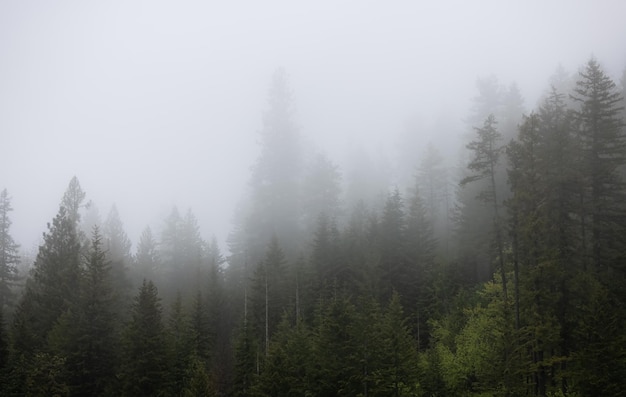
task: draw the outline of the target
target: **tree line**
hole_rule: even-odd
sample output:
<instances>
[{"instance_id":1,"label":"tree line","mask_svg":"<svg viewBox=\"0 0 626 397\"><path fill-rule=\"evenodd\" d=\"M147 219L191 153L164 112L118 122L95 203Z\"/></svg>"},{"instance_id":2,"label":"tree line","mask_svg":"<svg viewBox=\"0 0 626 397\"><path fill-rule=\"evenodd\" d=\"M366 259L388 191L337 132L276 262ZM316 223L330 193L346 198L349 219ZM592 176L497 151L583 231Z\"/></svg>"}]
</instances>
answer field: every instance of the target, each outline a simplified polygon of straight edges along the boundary
<instances>
[{"instance_id":1,"label":"tree line","mask_svg":"<svg viewBox=\"0 0 626 397\"><path fill-rule=\"evenodd\" d=\"M115 206L104 222L98 220L77 179L72 179L27 276L19 278L19 247L10 236L10 197L5 189L0 196L0 374L2 395L280 396L285 395L349 396L518 395L551 396L624 395L626 374L625 335L626 207L624 179L626 156L624 95L626 75L619 87L592 58L574 78L557 72L539 107L527 113L517 87L502 88L495 79L481 79L469 122L473 126L457 178L453 178L435 147L425 146L411 182L391 189L366 168L356 170L344 184L340 168L324 155L308 150L299 134L287 75L279 70L274 76L260 134L261 149L228 240L229 257L223 256L215 240L204 241L191 209L183 216L174 207L158 236L146 227L133 253Z\"/></svg>"}]
</instances>

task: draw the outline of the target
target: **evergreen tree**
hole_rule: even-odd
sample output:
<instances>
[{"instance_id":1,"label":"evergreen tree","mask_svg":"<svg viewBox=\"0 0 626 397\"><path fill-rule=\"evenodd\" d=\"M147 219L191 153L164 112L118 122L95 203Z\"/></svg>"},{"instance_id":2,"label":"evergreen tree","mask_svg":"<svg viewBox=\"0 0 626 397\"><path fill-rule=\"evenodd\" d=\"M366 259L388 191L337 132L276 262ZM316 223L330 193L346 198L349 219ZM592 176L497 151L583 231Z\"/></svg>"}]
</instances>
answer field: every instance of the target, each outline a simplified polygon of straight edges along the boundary
<instances>
[{"instance_id":1,"label":"evergreen tree","mask_svg":"<svg viewBox=\"0 0 626 397\"><path fill-rule=\"evenodd\" d=\"M258 389L262 394L270 396L288 395L305 396L310 394L312 389L311 366L312 349L310 332L302 321L296 319L294 325L290 314L285 314L272 341L264 369L259 379Z\"/></svg>"},{"instance_id":2,"label":"evergreen tree","mask_svg":"<svg viewBox=\"0 0 626 397\"><path fill-rule=\"evenodd\" d=\"M166 218L159 245L159 255L161 259L163 277L176 282L171 284L175 291L181 287L178 279L181 275L183 265L182 261L183 257L183 249L181 241L182 231L182 219L177 207L173 207L170 215Z\"/></svg>"},{"instance_id":3,"label":"evergreen tree","mask_svg":"<svg viewBox=\"0 0 626 397\"><path fill-rule=\"evenodd\" d=\"M132 260L131 251L131 242L125 231L116 206L113 205L103 226L104 244L107 258L111 265L111 275L113 282L113 286L117 294L124 298L129 291L131 287L127 274L127 270Z\"/></svg>"},{"instance_id":4,"label":"evergreen tree","mask_svg":"<svg viewBox=\"0 0 626 397\"><path fill-rule=\"evenodd\" d=\"M99 230L96 226L93 232L90 250L81 284L80 299L72 316L72 324L71 329L66 331L72 339L69 343L70 347L66 365L71 375L71 389L73 395L96 396L110 394L114 390L117 359L118 334L117 317L115 312L116 302L112 285L111 266L102 247L103 243Z\"/></svg>"},{"instance_id":5,"label":"evergreen tree","mask_svg":"<svg viewBox=\"0 0 626 397\"><path fill-rule=\"evenodd\" d=\"M19 247L15 242L10 234L11 221L9 217L9 212L13 210L11 206L10 198L5 188L0 194L0 310L4 310L4 307L12 302L13 296L12 288L18 279L18 275L17 266L20 262L20 258L18 253Z\"/></svg>"},{"instance_id":6,"label":"evergreen tree","mask_svg":"<svg viewBox=\"0 0 626 397\"><path fill-rule=\"evenodd\" d=\"M428 327L429 320L435 313L436 300L434 283L435 273L435 257L437 245L437 241L434 236L433 227L417 187L410 198L407 216L406 242L406 253L409 263L409 273L405 281L406 296L404 300L407 308L406 313L412 318L411 325L418 342L420 348L427 346L430 333Z\"/></svg>"},{"instance_id":7,"label":"evergreen tree","mask_svg":"<svg viewBox=\"0 0 626 397\"><path fill-rule=\"evenodd\" d=\"M332 219L336 219L341 213L341 205L340 201L341 189L341 175L337 165L336 165L324 155L318 154L307 168L302 189L302 215L307 237L310 236L316 225L317 219L322 213Z\"/></svg>"},{"instance_id":8,"label":"evergreen tree","mask_svg":"<svg viewBox=\"0 0 626 397\"><path fill-rule=\"evenodd\" d=\"M168 387L173 395L180 395L185 385L185 376L189 365L189 361L194 353L193 348L193 337L191 327L191 322L188 314L183 305L181 293L178 292L175 299L170 308L167 331L168 347Z\"/></svg>"},{"instance_id":9,"label":"evergreen tree","mask_svg":"<svg viewBox=\"0 0 626 397\"><path fill-rule=\"evenodd\" d=\"M210 314L206 304L206 300L203 298L202 293L198 291L193 300L189 319L190 323L191 343L193 352L205 365L209 364L209 360L213 355L215 344L215 331L213 324L218 319L209 317Z\"/></svg>"},{"instance_id":10,"label":"evergreen tree","mask_svg":"<svg viewBox=\"0 0 626 397\"><path fill-rule=\"evenodd\" d=\"M64 194L60 205L65 208L69 219L73 222L76 227L79 225L81 219L80 210L83 204L86 194L81 187L77 177L75 175L71 180Z\"/></svg>"},{"instance_id":11,"label":"evergreen tree","mask_svg":"<svg viewBox=\"0 0 626 397\"><path fill-rule=\"evenodd\" d=\"M255 263L262 259L267 236L275 234L288 251L288 256L292 255L301 243L299 223L300 207L299 197L302 168L300 140L294 117L295 110L286 72L279 68L273 75L268 100L268 109L264 114L260 140L261 153L253 168L250 184L250 210L246 217L243 231L250 262Z\"/></svg>"},{"instance_id":12,"label":"evergreen tree","mask_svg":"<svg viewBox=\"0 0 626 397\"><path fill-rule=\"evenodd\" d=\"M408 242L407 237L407 226L403 200L397 188L387 199L378 232L380 248L380 270L382 286L382 297L389 300L394 290L398 292L405 305L413 309L416 303L415 284L418 280L419 269L416 263L410 261L407 250L414 247L415 241Z\"/></svg>"},{"instance_id":13,"label":"evergreen tree","mask_svg":"<svg viewBox=\"0 0 626 397\"><path fill-rule=\"evenodd\" d=\"M39 351L45 347L48 333L52 330L60 316L76 304L79 296L80 276L81 271L80 260L80 251L81 247L76 234L76 225L66 212L65 207L61 207L49 228L48 233L44 234L44 243L40 247L31 275L31 279L27 282L25 292L17 309L13 335L16 348L22 353Z\"/></svg>"},{"instance_id":14,"label":"evergreen tree","mask_svg":"<svg viewBox=\"0 0 626 397\"><path fill-rule=\"evenodd\" d=\"M447 182L446 170L443 166L443 158L439 151L430 142L424 152L418 168L417 185L424 195L429 216L433 220L437 218L441 215L443 209L442 204L446 204Z\"/></svg>"},{"instance_id":15,"label":"evergreen tree","mask_svg":"<svg viewBox=\"0 0 626 397\"><path fill-rule=\"evenodd\" d=\"M374 382L376 386L372 394L388 395L393 396L415 395L418 386L417 371L418 364L416 347L406 324L402 308L398 294L394 293L392 296L381 324L381 336L384 346L381 352L382 365L374 372Z\"/></svg>"},{"instance_id":16,"label":"evergreen tree","mask_svg":"<svg viewBox=\"0 0 626 397\"><path fill-rule=\"evenodd\" d=\"M252 305L253 323L254 329L259 330L259 339L263 341L260 345L263 346L265 356L269 353L269 343L271 335L275 332L288 301L287 282L285 279L286 260L283 252L278 243L277 237L273 236L267 248L265 259L259 263L254 275L251 307Z\"/></svg>"},{"instance_id":17,"label":"evergreen tree","mask_svg":"<svg viewBox=\"0 0 626 397\"><path fill-rule=\"evenodd\" d=\"M310 267L313 274L313 281L311 304L320 298L326 296L326 292L336 285L345 285L352 277L349 270L341 259L338 233L334 220L328 217L326 213L321 213L318 218L318 225L313 237L312 250L310 260Z\"/></svg>"},{"instance_id":18,"label":"evergreen tree","mask_svg":"<svg viewBox=\"0 0 626 397\"><path fill-rule=\"evenodd\" d=\"M202 287L206 276L205 268L203 270L203 253L205 244L201 237L197 219L190 208L182 220L180 232L181 256L180 261L182 265L184 289L198 289Z\"/></svg>"},{"instance_id":19,"label":"evergreen tree","mask_svg":"<svg viewBox=\"0 0 626 397\"><path fill-rule=\"evenodd\" d=\"M461 180L461 186L484 179L488 182L485 190L479 193L478 198L492 206L492 216L495 234L496 247L497 251L495 256L499 261L499 268L502 280L503 295L505 300L507 299L506 270L504 267L504 243L502 233L502 227L500 215L500 202L497 194L498 190L496 183L496 177L497 167L500 155L503 149L499 144L501 136L495 127L497 123L493 115L489 115L481 128L476 128L477 138L466 146L472 152L473 157L468 165L468 169L475 173Z\"/></svg>"},{"instance_id":20,"label":"evergreen tree","mask_svg":"<svg viewBox=\"0 0 626 397\"><path fill-rule=\"evenodd\" d=\"M164 390L167 380L167 355L164 330L161 317L162 310L156 287L151 281L144 281L133 303L131 311L131 319L126 329L123 342L124 352L122 359L120 378L123 389L123 395L134 396L143 395L141 396L157 395Z\"/></svg>"},{"instance_id":21,"label":"evergreen tree","mask_svg":"<svg viewBox=\"0 0 626 397\"><path fill-rule=\"evenodd\" d=\"M156 278L159 274L160 268L160 260L157 248L157 244L154 238L150 227L146 227L141 234L137 249L135 261L135 266L132 271L134 280L138 280L143 278L150 279Z\"/></svg>"},{"instance_id":22,"label":"evergreen tree","mask_svg":"<svg viewBox=\"0 0 626 397\"><path fill-rule=\"evenodd\" d=\"M624 261L624 247L620 240L612 238L614 235L623 233L626 224L624 215L625 211L624 203L626 198L621 178L618 171L626 162L626 144L624 130L624 123L621 117L623 99L617 89L615 84L602 70L598 62L592 58L587 64L585 70L580 72L580 78L574 91L573 99L581 105L575 113L579 126L579 136L582 146L583 177L586 188L585 197L586 206L585 210L589 224L584 226L588 242L588 254L594 267L603 271L617 266L617 260L622 268Z\"/></svg>"},{"instance_id":23,"label":"evergreen tree","mask_svg":"<svg viewBox=\"0 0 626 397\"><path fill-rule=\"evenodd\" d=\"M9 351L8 347L9 343L8 336L6 332L4 318L4 310L0 310L0 380L3 385L6 377L6 373L7 365L9 361ZM0 392L3 392L3 387L0 385Z\"/></svg>"},{"instance_id":24,"label":"evergreen tree","mask_svg":"<svg viewBox=\"0 0 626 397\"><path fill-rule=\"evenodd\" d=\"M358 344L358 339L354 337L357 314L356 308L346 295L339 291L334 298L327 301L320 302L317 321L313 338L313 362L312 376L315 381L312 395L324 396L339 395L358 395L363 389L363 368L361 364L362 352Z\"/></svg>"},{"instance_id":25,"label":"evergreen tree","mask_svg":"<svg viewBox=\"0 0 626 397\"><path fill-rule=\"evenodd\" d=\"M256 384L259 373L259 352L255 337L251 326L245 317L243 323L238 331L234 349L235 361L232 388L231 392L233 396L240 397L248 397L254 395L253 391Z\"/></svg>"}]
</instances>

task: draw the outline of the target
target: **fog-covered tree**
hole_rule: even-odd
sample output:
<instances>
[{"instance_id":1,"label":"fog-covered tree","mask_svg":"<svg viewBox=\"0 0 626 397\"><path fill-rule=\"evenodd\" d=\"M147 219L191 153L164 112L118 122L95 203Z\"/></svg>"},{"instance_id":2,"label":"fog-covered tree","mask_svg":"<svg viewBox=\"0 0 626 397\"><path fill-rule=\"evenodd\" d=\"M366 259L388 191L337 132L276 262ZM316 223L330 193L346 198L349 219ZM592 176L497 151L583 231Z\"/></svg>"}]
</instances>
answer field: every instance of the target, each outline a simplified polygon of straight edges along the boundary
<instances>
[{"instance_id":1,"label":"fog-covered tree","mask_svg":"<svg viewBox=\"0 0 626 397\"><path fill-rule=\"evenodd\" d=\"M582 145L583 180L587 188L585 196L586 208L585 238L588 242L589 257L594 267L604 268L611 267L614 260L624 261L624 246L613 239L614 234L624 232L626 224L624 220L624 203L626 199L622 179L618 171L626 162L626 137L622 117L622 98L614 82L606 75L597 61L592 58L580 74L580 79L577 83L573 97L581 106L575 113L579 126L578 135Z\"/></svg>"},{"instance_id":2,"label":"fog-covered tree","mask_svg":"<svg viewBox=\"0 0 626 397\"><path fill-rule=\"evenodd\" d=\"M478 197L480 200L490 205L495 239L496 252L491 258L498 261L500 274L502 279L502 285L505 301L507 298L507 291L506 270L504 266L504 252L503 229L501 216L500 212L501 200L498 196L498 187L496 183L498 166L500 155L503 149L500 143L501 136L496 127L497 121L493 115L489 115L485 120L482 127L475 128L476 134L475 140L471 141L466 147L472 152L472 158L467 168L473 173L461 181L462 186L469 183L483 180L487 181L485 189L479 192Z\"/></svg>"},{"instance_id":3,"label":"fog-covered tree","mask_svg":"<svg viewBox=\"0 0 626 397\"><path fill-rule=\"evenodd\" d=\"M14 240L10 233L11 221L9 214L13 209L11 205L11 200L6 189L3 189L0 195L0 311L4 310L5 305L11 304L13 297L13 293L12 288L18 280L18 264L20 263L19 246Z\"/></svg>"},{"instance_id":4,"label":"fog-covered tree","mask_svg":"<svg viewBox=\"0 0 626 397\"><path fill-rule=\"evenodd\" d=\"M433 226L417 186L409 198L406 220L406 253L409 265L408 274L405 281L406 285L405 290L405 295L400 301L405 303L405 312L411 319L410 327L416 336L419 347L427 347L430 333L428 324L430 319L435 315L436 298L434 281L436 273L435 262L437 247L437 241L434 234Z\"/></svg>"},{"instance_id":5,"label":"fog-covered tree","mask_svg":"<svg viewBox=\"0 0 626 397\"><path fill-rule=\"evenodd\" d=\"M336 165L324 155L318 154L307 167L302 188L302 214L307 238L311 234L318 218L322 212L332 219L337 219L341 212L341 175L337 165Z\"/></svg>"},{"instance_id":6,"label":"fog-covered tree","mask_svg":"<svg viewBox=\"0 0 626 397\"><path fill-rule=\"evenodd\" d=\"M132 285L128 273L128 269L132 262L131 247L132 244L125 231L116 206L113 205L102 227L103 235L103 245L106 255L111 267L112 286L116 295L121 299L121 304L127 300L126 298L130 297Z\"/></svg>"},{"instance_id":7,"label":"fog-covered tree","mask_svg":"<svg viewBox=\"0 0 626 397\"><path fill-rule=\"evenodd\" d=\"M284 253L279 244L277 236L273 236L267 246L264 260L258 264L253 277L251 295L252 322L253 329L257 330L259 340L265 355L269 353L269 343L271 335L275 332L280 321L283 312L287 306L289 292L287 288L289 281L286 277L286 268L287 262Z\"/></svg>"},{"instance_id":8,"label":"fog-covered tree","mask_svg":"<svg viewBox=\"0 0 626 397\"><path fill-rule=\"evenodd\" d=\"M442 216L444 225L448 215L447 206L450 205L448 194L448 188L447 171L444 165L443 158L440 152L430 142L422 154L418 167L417 180L417 185L422 193L428 209L430 220L434 221Z\"/></svg>"},{"instance_id":9,"label":"fog-covered tree","mask_svg":"<svg viewBox=\"0 0 626 397\"><path fill-rule=\"evenodd\" d=\"M262 258L268 235L275 234L287 249L289 254L299 245L300 183L303 168L299 132L294 118L295 106L286 71L279 68L273 75L268 97L268 107L264 114L260 137L261 152L253 167L250 182L250 210L245 221L245 235L249 258L255 263Z\"/></svg>"},{"instance_id":10,"label":"fog-covered tree","mask_svg":"<svg viewBox=\"0 0 626 397\"><path fill-rule=\"evenodd\" d=\"M139 280L143 278L150 279L155 279L159 273L160 269L160 261L156 242L150 227L148 226L143 231L140 237L136 253L134 266L131 272L136 285L138 279Z\"/></svg>"},{"instance_id":11,"label":"fog-covered tree","mask_svg":"<svg viewBox=\"0 0 626 397\"><path fill-rule=\"evenodd\" d=\"M76 222L80 222L80 209L85 198L86 194L82 189L79 182L77 177L75 176L71 179L62 199L61 206L65 207L67 211L69 217L72 221Z\"/></svg>"}]
</instances>

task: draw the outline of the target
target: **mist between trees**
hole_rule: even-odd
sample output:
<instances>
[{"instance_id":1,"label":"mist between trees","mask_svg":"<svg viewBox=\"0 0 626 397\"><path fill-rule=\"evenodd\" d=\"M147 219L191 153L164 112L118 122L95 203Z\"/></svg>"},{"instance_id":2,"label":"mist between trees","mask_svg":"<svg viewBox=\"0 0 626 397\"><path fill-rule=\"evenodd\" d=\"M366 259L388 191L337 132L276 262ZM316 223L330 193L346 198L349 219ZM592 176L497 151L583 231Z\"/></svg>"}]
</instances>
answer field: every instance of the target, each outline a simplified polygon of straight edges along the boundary
<instances>
[{"instance_id":1,"label":"mist between trees","mask_svg":"<svg viewBox=\"0 0 626 397\"><path fill-rule=\"evenodd\" d=\"M386 166L365 157L355 160L355 169L344 171L326 155L307 148L298 128L287 74L282 69L274 73L260 135L260 149L224 251L215 238L205 239L191 209L181 213L175 206L156 232L147 226L133 250L115 205L103 220L76 177L72 178L34 258L24 255L11 236L11 198L6 189L0 194L0 361L2 395L53 396L209 396L418 396L455 395L626 396L626 279L626 205L625 74L618 86L592 57L576 76L558 70L538 107L528 112L515 85L504 89L495 78L481 79L468 122L467 142L458 167L451 167L436 147L423 142L413 162L393 178Z\"/></svg>"}]
</instances>

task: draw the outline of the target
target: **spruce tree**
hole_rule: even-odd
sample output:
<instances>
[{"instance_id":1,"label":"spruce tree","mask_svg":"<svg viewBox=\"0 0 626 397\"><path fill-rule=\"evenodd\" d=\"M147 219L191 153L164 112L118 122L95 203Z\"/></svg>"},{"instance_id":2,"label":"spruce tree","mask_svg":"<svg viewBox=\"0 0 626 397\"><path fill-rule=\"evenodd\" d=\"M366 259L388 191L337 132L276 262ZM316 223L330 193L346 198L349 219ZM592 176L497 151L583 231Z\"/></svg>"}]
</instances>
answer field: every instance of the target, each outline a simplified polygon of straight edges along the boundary
<instances>
[{"instance_id":1,"label":"spruce tree","mask_svg":"<svg viewBox=\"0 0 626 397\"><path fill-rule=\"evenodd\" d=\"M122 358L120 376L124 395L128 396L149 395L157 395L164 392L167 382L167 359L166 340L162 320L162 310L157 289L151 281L144 281L132 305L130 321L126 328L123 343L124 352Z\"/></svg>"},{"instance_id":2,"label":"spruce tree","mask_svg":"<svg viewBox=\"0 0 626 397\"><path fill-rule=\"evenodd\" d=\"M160 275L160 260L159 253L157 249L157 244L154 238L150 227L146 227L141 234L137 249L135 260L135 265L132 269L131 274L136 283L141 284L141 279L157 279Z\"/></svg>"},{"instance_id":3,"label":"spruce tree","mask_svg":"<svg viewBox=\"0 0 626 397\"><path fill-rule=\"evenodd\" d=\"M112 286L116 295L120 298L121 303L125 302L131 295L131 289L132 285L128 276L128 269L132 261L131 250L131 242L125 231L116 206L113 205L103 226L103 242L107 259L110 263L111 268ZM120 314L128 308L120 306L119 310Z\"/></svg>"},{"instance_id":4,"label":"spruce tree","mask_svg":"<svg viewBox=\"0 0 626 397\"><path fill-rule=\"evenodd\" d=\"M116 366L118 361L118 318L115 311L117 305L112 285L111 266L103 249L103 241L98 228L94 227L89 254L81 284L80 299L72 315L72 327L68 332L71 337L69 353L66 365L71 374L72 393L76 395L84 395L97 396L113 392L115 385Z\"/></svg>"},{"instance_id":5,"label":"spruce tree","mask_svg":"<svg viewBox=\"0 0 626 397\"><path fill-rule=\"evenodd\" d=\"M625 260L624 245L620 239L615 239L614 235L624 233L626 225L625 208L626 196L619 170L626 162L626 136L624 130L624 122L621 117L623 99L615 84L604 72L597 61L591 58L582 72L575 88L573 98L580 106L575 114L579 127L578 135L582 144L583 182L586 187L585 198L586 206L585 210L589 224L587 225L588 255L594 267L602 271L617 267L616 260L622 268Z\"/></svg>"},{"instance_id":6,"label":"spruce tree","mask_svg":"<svg viewBox=\"0 0 626 397\"><path fill-rule=\"evenodd\" d=\"M503 229L500 211L500 202L498 196L498 187L496 183L498 166L500 155L503 150L499 143L501 136L496 127L497 121L493 115L489 115L485 120L483 126L475 129L477 137L466 146L472 152L472 159L468 165L468 169L474 173L461 181L461 186L484 179L488 182L486 188L479 193L478 198L486 203L491 205L492 213L493 228L495 232L495 238L496 252L494 256L499 262L499 268L502 281L503 295L504 299L507 300L507 291L506 270L504 267L504 252Z\"/></svg>"},{"instance_id":7,"label":"spruce tree","mask_svg":"<svg viewBox=\"0 0 626 397\"><path fill-rule=\"evenodd\" d=\"M42 349L46 346L48 333L52 330L60 316L76 304L79 297L81 268L80 261L81 248L76 231L76 225L66 212L65 207L61 207L49 228L48 233L44 234L44 243L40 247L31 275L31 279L27 282L25 292L16 311L16 318L14 324L14 343L18 349L22 349L26 352L34 352Z\"/></svg>"}]
</instances>

